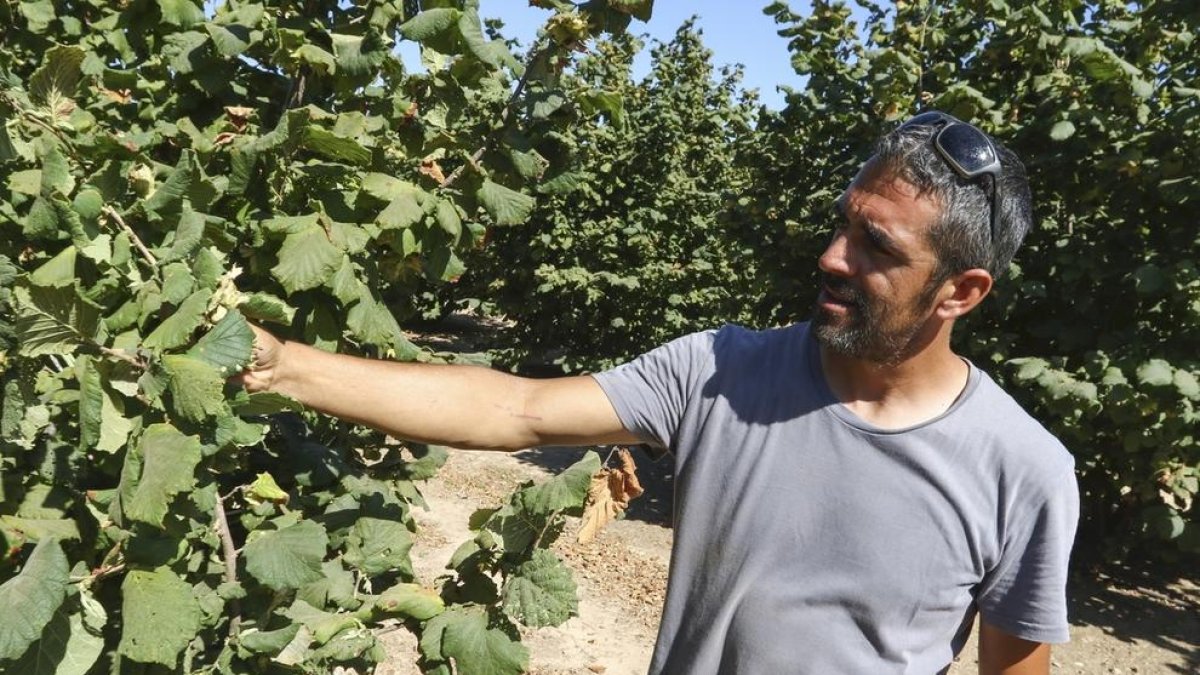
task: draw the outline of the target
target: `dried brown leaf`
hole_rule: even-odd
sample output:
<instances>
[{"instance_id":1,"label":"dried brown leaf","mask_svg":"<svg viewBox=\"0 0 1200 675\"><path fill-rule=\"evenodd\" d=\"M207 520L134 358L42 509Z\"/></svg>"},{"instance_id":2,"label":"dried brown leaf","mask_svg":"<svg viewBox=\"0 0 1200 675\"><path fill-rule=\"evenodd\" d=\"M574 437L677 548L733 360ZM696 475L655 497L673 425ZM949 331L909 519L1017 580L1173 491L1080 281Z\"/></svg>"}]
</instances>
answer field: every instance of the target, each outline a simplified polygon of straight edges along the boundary
<instances>
[{"instance_id":1,"label":"dried brown leaf","mask_svg":"<svg viewBox=\"0 0 1200 675\"><path fill-rule=\"evenodd\" d=\"M577 538L578 542L582 544L591 542L606 525L620 516L628 506L630 502L644 492L636 475L636 465L629 450L621 447L617 453L620 467L610 469L602 469L593 475L589 488L588 497Z\"/></svg>"}]
</instances>

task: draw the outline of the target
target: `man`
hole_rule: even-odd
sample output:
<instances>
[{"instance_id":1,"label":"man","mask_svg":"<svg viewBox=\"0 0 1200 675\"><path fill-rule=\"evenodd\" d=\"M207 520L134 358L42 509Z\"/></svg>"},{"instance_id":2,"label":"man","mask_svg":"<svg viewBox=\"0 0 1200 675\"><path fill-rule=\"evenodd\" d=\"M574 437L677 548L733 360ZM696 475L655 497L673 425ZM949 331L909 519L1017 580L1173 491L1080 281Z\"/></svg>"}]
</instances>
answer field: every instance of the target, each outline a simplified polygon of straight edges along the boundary
<instances>
[{"instance_id":1,"label":"man","mask_svg":"<svg viewBox=\"0 0 1200 675\"><path fill-rule=\"evenodd\" d=\"M1018 159L973 126L933 111L918 116L887 136L836 204L837 222L828 248L818 261L823 281L812 322L760 332L733 327L686 336L617 369L591 376L532 381L480 368L387 363L328 354L260 333L257 364L242 377L249 389L282 391L314 408L409 439L472 448L516 449L530 446L648 442L668 448L676 457L675 539L667 598L651 671L669 673L934 673L946 670L980 614L980 673L1049 673L1049 643L1066 641L1065 576L1079 505L1071 455L985 375L950 349L951 327L983 300L1019 245L1032 220L1027 180Z\"/></svg>"}]
</instances>

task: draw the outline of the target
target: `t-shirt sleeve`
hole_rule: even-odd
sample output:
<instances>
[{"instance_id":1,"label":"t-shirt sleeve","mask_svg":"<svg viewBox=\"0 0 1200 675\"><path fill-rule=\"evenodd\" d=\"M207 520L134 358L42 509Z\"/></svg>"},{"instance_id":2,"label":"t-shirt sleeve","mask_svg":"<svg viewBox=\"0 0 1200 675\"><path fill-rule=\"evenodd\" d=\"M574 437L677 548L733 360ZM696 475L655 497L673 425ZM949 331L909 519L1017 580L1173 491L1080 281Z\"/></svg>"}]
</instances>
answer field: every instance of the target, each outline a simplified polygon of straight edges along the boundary
<instances>
[{"instance_id":1,"label":"t-shirt sleeve","mask_svg":"<svg viewBox=\"0 0 1200 675\"><path fill-rule=\"evenodd\" d=\"M976 599L983 621L1024 640L1047 643L1064 643L1069 641L1066 594L1067 569L1079 514L1078 490L1072 463L1063 472L1055 472L1059 478L1043 486L1040 506L1031 505L1021 523L1007 532L999 562L985 578Z\"/></svg>"},{"instance_id":2,"label":"t-shirt sleeve","mask_svg":"<svg viewBox=\"0 0 1200 675\"><path fill-rule=\"evenodd\" d=\"M681 337L642 355L630 362L616 368L592 375L611 402L623 426L645 442L670 450L703 363L711 359L714 330Z\"/></svg>"}]
</instances>

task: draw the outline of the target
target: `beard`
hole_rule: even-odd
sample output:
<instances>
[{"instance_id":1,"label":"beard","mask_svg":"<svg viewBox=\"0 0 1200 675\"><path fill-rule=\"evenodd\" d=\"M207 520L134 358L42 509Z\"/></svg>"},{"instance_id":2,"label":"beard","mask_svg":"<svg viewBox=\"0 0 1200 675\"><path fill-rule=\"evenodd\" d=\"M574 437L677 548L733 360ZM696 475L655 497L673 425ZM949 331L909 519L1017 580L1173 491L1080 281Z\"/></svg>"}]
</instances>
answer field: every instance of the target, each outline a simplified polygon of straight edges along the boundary
<instances>
[{"instance_id":1,"label":"beard","mask_svg":"<svg viewBox=\"0 0 1200 675\"><path fill-rule=\"evenodd\" d=\"M815 336L823 346L841 355L884 365L899 363L916 350L915 338L925 325L925 314L932 300L929 292L922 292L906 306L899 307L877 297L871 297L847 280L821 273L821 282L847 307L844 315L826 310L817 302L811 321Z\"/></svg>"}]
</instances>

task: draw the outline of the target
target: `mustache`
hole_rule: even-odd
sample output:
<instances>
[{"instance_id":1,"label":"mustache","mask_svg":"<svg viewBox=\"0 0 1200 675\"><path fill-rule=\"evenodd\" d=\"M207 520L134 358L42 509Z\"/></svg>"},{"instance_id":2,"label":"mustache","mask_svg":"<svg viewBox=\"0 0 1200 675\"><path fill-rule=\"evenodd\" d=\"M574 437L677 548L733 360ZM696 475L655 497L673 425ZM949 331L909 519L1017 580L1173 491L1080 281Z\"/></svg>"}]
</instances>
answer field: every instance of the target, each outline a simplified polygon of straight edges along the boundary
<instances>
[{"instance_id":1,"label":"mustache","mask_svg":"<svg viewBox=\"0 0 1200 675\"><path fill-rule=\"evenodd\" d=\"M866 299L862 291L855 286L848 280L830 275L826 273L820 273L820 283L824 286L837 297L842 300L855 304L862 304Z\"/></svg>"}]
</instances>

